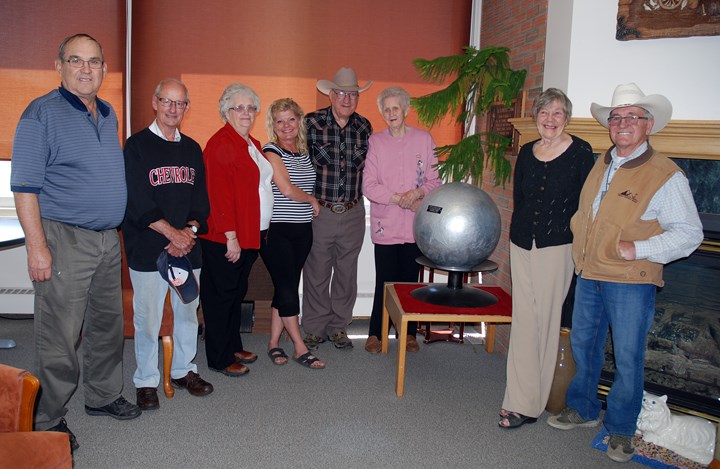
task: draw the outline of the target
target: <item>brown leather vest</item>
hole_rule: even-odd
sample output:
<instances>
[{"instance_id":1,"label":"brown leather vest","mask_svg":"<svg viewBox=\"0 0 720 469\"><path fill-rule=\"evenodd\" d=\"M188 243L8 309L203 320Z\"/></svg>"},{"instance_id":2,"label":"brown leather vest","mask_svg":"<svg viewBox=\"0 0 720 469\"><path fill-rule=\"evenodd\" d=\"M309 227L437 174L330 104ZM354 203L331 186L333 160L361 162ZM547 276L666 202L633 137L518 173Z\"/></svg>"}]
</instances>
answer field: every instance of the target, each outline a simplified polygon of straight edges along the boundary
<instances>
[{"instance_id":1,"label":"brown leather vest","mask_svg":"<svg viewBox=\"0 0 720 469\"><path fill-rule=\"evenodd\" d=\"M582 189L578 210L571 220L571 228L574 236L573 253L577 273L582 272L582 278L621 283L663 285L662 275L663 265L643 259L628 261L621 258L618 251L618 241L628 241L645 240L664 231L656 220L640 220L653 196L680 167L666 157L657 153L648 145L647 151L637 158L621 166L613 177L594 220L592 214L592 204L605 180L605 173L611 161L610 150L596 162Z\"/></svg>"}]
</instances>

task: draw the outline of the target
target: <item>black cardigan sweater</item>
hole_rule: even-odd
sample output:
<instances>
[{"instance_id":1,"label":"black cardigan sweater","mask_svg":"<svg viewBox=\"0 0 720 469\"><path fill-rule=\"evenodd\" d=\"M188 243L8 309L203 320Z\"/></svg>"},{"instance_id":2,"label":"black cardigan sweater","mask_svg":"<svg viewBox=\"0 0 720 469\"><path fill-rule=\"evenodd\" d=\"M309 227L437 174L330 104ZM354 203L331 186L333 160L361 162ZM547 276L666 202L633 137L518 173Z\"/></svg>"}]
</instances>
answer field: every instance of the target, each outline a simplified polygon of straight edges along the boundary
<instances>
[{"instance_id":1,"label":"black cardigan sweater","mask_svg":"<svg viewBox=\"0 0 720 469\"><path fill-rule=\"evenodd\" d=\"M579 196L583 185L595 161L590 143L571 135L573 141L561 155L551 161L545 162L538 160L533 153L533 147L537 140L523 145L519 153L515 167L513 191L514 207L510 229L510 240L519 247L530 251L534 240L537 248L567 244L572 243L573 237L569 225L572 215L577 211Z\"/></svg>"}]
</instances>

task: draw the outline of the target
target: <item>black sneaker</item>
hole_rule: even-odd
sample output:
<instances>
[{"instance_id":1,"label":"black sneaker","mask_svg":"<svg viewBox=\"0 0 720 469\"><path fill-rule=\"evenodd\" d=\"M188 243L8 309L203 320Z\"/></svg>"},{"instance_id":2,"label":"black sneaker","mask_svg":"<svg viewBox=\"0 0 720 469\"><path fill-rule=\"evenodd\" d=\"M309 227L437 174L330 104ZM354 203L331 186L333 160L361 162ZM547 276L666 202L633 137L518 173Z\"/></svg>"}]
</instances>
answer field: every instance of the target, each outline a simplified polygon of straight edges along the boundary
<instances>
[{"instance_id":1,"label":"black sneaker","mask_svg":"<svg viewBox=\"0 0 720 469\"><path fill-rule=\"evenodd\" d=\"M75 451L80 447L75 436L71 430L67 426L66 420L63 417L58 424L44 431L64 432L68 434L70 443L71 451Z\"/></svg>"},{"instance_id":2,"label":"black sneaker","mask_svg":"<svg viewBox=\"0 0 720 469\"><path fill-rule=\"evenodd\" d=\"M85 410L88 415L97 416L109 416L119 420L126 420L133 419L141 415L142 411L139 407L127 401L124 397L121 396L113 402L104 406L96 408L85 406Z\"/></svg>"}]
</instances>

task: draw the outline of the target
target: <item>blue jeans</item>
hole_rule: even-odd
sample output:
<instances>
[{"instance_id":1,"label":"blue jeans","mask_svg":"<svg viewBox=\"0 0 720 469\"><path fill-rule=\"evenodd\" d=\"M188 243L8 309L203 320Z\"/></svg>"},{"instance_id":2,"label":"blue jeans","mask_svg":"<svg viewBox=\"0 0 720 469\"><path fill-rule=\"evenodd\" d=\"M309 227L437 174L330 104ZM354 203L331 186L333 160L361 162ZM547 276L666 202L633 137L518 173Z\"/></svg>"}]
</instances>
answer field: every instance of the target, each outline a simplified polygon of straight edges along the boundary
<instances>
[{"instance_id":1,"label":"blue jeans","mask_svg":"<svg viewBox=\"0 0 720 469\"><path fill-rule=\"evenodd\" d=\"M641 406L644 383L644 357L648 333L653 321L655 306L656 285L650 284L626 284L583 279L581 274L577 280L571 337L571 344L577 371L568 388L566 396L567 406L576 409L585 420L598 419L602 404L597 398L597 387L604 362L604 348L609 326L611 331L616 367L614 382L608 395L604 425L610 434L632 436L636 428L636 422Z\"/></svg>"},{"instance_id":2,"label":"blue jeans","mask_svg":"<svg viewBox=\"0 0 720 469\"><path fill-rule=\"evenodd\" d=\"M133 322L135 330L135 352L137 368L132 378L136 387L158 387L160 380L160 374L158 366L158 341L166 295L169 289L173 314L173 353L171 367L171 378L176 379L184 377L191 371L197 372L197 367L192 361L197 353L198 328L197 313L199 298L185 305L178 295L160 275L157 271L149 272L141 272L130 269L130 276L133 287L133 305L134 313ZM194 274L199 283L200 269L193 269Z\"/></svg>"}]
</instances>

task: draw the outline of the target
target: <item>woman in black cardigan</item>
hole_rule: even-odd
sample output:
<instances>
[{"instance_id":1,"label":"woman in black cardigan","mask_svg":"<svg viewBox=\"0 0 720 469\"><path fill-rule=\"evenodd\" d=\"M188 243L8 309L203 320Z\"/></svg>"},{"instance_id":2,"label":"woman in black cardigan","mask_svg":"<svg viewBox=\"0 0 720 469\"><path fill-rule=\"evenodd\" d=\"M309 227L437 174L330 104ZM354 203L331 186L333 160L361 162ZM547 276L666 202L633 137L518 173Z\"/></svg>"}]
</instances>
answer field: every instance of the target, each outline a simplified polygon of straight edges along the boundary
<instances>
[{"instance_id":1,"label":"woman in black cardigan","mask_svg":"<svg viewBox=\"0 0 720 469\"><path fill-rule=\"evenodd\" d=\"M577 209L581 188L594 163L591 146L586 142L565 132L571 116L572 104L563 91L550 87L538 97L533 106L532 113L541 138L522 146L517 159L514 175L514 208L510 230L510 253L512 284L513 316L508 356L506 389L498 425L503 428L513 428L535 421L545 408L552 384L556 362L562 306L570 284L574 268L571 253L572 235L569 225L570 219Z\"/></svg>"}]
</instances>

